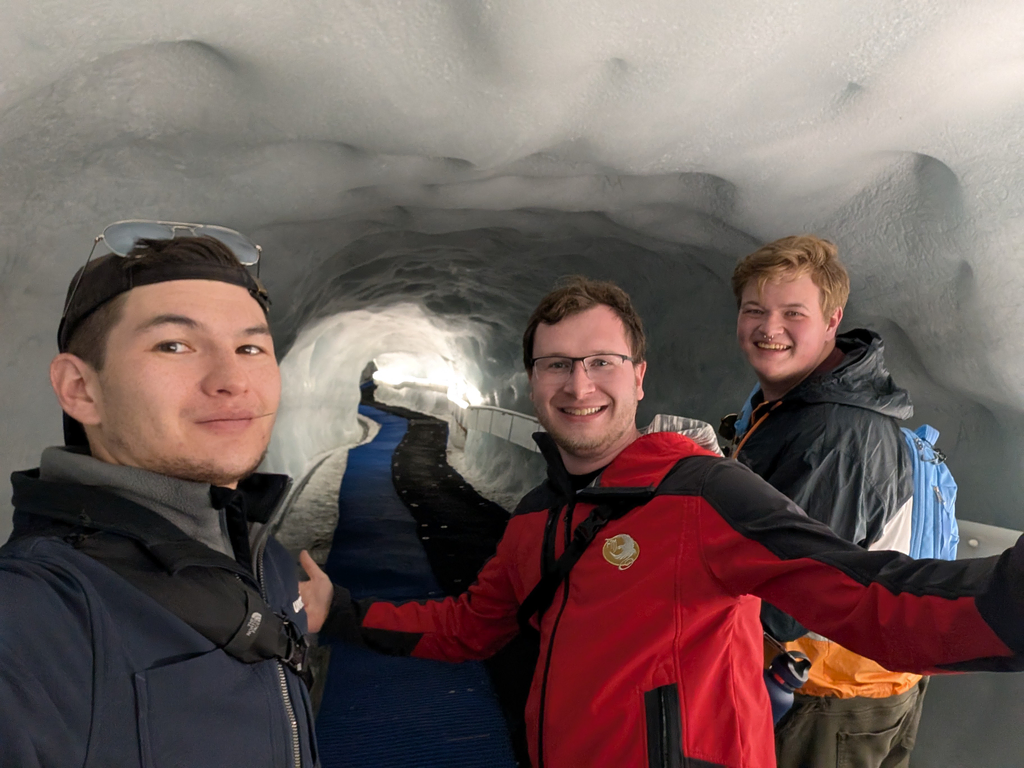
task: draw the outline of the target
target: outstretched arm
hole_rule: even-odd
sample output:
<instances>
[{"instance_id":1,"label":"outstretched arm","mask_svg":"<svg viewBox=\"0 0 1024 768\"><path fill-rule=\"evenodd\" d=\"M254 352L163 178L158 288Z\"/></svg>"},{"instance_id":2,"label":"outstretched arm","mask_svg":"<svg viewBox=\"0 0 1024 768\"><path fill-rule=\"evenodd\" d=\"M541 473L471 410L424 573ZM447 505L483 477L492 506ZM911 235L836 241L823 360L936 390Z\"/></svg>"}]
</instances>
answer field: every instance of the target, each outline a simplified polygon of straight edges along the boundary
<instances>
[{"instance_id":1,"label":"outstretched arm","mask_svg":"<svg viewBox=\"0 0 1024 768\"><path fill-rule=\"evenodd\" d=\"M709 571L729 593L758 595L795 617L803 625L888 668L922 673L976 669L1008 670L1024 668L1024 538L999 558L959 561L914 560L892 552L864 550L835 536L828 528L804 516L794 504L740 464L718 461L705 464L701 495L709 503L702 507L699 523L702 552Z\"/></svg>"},{"instance_id":2,"label":"outstretched arm","mask_svg":"<svg viewBox=\"0 0 1024 768\"><path fill-rule=\"evenodd\" d=\"M516 617L519 602L514 571L517 519L512 519L494 557L484 565L473 584L462 595L436 600L412 601L397 604L370 599L354 601L346 588L334 585L305 551L300 556L300 562L310 579L299 584L310 630L319 632L327 639L355 642L391 655L406 655L450 661L487 658L506 644L519 630Z\"/></svg>"}]
</instances>

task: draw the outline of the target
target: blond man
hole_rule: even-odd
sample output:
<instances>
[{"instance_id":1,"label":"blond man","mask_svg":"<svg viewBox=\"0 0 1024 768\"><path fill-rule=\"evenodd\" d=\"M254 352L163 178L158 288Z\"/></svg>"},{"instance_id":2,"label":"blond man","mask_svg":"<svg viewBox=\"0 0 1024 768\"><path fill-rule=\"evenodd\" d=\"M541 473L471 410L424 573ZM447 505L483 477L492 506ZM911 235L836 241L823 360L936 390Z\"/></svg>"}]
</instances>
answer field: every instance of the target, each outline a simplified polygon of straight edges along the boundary
<instances>
[{"instance_id":1,"label":"blond man","mask_svg":"<svg viewBox=\"0 0 1024 768\"><path fill-rule=\"evenodd\" d=\"M743 259L734 271L732 285L738 306L737 339L760 385L750 401L750 418L738 429L733 455L845 540L869 549L909 552L913 486L911 459L897 423L914 413L908 393L897 386L884 365L882 339L872 331L860 329L838 333L849 291L849 279L832 243L808 234L774 241ZM889 768L908 765L916 734L926 680L916 675L893 672L803 628L768 604L761 615L767 631L808 655L813 663L808 682L795 697L794 707L777 726L776 744L779 767L852 765Z\"/></svg>"}]
</instances>

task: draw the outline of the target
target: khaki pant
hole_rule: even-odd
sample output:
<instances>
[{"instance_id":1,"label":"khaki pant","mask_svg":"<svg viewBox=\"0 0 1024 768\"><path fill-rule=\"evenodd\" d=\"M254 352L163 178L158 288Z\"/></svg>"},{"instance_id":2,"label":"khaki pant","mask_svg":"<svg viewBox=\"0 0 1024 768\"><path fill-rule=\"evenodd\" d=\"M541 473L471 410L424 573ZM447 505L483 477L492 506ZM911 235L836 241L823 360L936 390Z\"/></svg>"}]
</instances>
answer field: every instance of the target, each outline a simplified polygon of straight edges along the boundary
<instances>
[{"instance_id":1,"label":"khaki pant","mask_svg":"<svg viewBox=\"0 0 1024 768\"><path fill-rule=\"evenodd\" d=\"M780 722L776 730L776 753L779 768L908 768L910 755L915 743L928 679L923 677L919 684L902 694L883 699L818 697L796 695L794 706Z\"/></svg>"}]
</instances>

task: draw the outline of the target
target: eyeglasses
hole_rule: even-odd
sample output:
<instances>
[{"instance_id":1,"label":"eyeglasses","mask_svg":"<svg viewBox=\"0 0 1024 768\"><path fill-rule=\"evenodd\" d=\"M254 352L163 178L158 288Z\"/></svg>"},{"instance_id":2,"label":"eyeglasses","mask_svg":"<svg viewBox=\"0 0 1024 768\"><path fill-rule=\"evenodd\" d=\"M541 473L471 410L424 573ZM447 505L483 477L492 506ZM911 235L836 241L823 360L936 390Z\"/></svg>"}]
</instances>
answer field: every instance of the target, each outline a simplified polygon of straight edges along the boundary
<instances>
[{"instance_id":1,"label":"eyeglasses","mask_svg":"<svg viewBox=\"0 0 1024 768\"><path fill-rule=\"evenodd\" d=\"M103 241L114 255L126 258L141 240L168 240L180 236L211 237L227 247L243 266L256 266L256 276L258 281L260 260L262 248L235 230L216 225L144 220L123 220L108 225L100 235L96 236L84 266L89 264L98 244ZM74 286L68 295L62 315L62 325L86 270L82 267Z\"/></svg>"},{"instance_id":2,"label":"eyeglasses","mask_svg":"<svg viewBox=\"0 0 1024 768\"><path fill-rule=\"evenodd\" d=\"M574 363L579 362L582 366L585 374L592 380L608 379L615 375L626 362L633 362L632 358L627 355L607 353L579 357L557 356L543 356L532 359L532 366L535 374L544 381L564 381L570 378Z\"/></svg>"}]
</instances>

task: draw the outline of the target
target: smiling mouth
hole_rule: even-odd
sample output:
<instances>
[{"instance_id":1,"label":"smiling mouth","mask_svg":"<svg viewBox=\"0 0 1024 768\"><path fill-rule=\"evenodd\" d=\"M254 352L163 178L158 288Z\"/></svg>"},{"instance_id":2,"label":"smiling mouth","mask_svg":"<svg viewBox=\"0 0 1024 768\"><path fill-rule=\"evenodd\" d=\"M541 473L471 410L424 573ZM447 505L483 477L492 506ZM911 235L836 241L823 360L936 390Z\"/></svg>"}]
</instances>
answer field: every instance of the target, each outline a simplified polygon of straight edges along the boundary
<instances>
[{"instance_id":1,"label":"smiling mouth","mask_svg":"<svg viewBox=\"0 0 1024 768\"><path fill-rule=\"evenodd\" d=\"M231 423L234 422L246 422L255 421L266 417L273 414L239 414L234 415L210 418L198 421L197 423L210 425Z\"/></svg>"},{"instance_id":2,"label":"smiling mouth","mask_svg":"<svg viewBox=\"0 0 1024 768\"><path fill-rule=\"evenodd\" d=\"M788 345L775 343L761 342L755 342L754 345L760 349L770 351L784 351L792 348Z\"/></svg>"},{"instance_id":3,"label":"smiling mouth","mask_svg":"<svg viewBox=\"0 0 1024 768\"><path fill-rule=\"evenodd\" d=\"M559 410L564 413L573 416L586 416L594 414L606 409L607 406L597 406L599 407L579 408L560 408Z\"/></svg>"}]
</instances>

